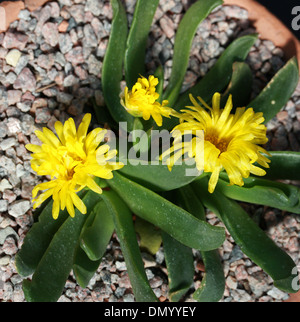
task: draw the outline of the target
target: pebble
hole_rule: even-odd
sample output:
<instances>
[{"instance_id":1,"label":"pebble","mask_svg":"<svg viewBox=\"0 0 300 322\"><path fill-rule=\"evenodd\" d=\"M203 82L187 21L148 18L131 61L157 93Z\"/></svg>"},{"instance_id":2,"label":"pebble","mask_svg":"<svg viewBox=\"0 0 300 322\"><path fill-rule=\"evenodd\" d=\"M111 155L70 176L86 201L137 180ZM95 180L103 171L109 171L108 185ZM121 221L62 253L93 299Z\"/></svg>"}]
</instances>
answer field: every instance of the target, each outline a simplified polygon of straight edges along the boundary
<instances>
[{"instance_id":1,"label":"pebble","mask_svg":"<svg viewBox=\"0 0 300 322\"><path fill-rule=\"evenodd\" d=\"M10 51L9 52L6 56L5 59L7 64L12 65L10 66L16 67L18 63L21 56L21 52L19 50L15 49L14 49Z\"/></svg>"},{"instance_id":2,"label":"pebble","mask_svg":"<svg viewBox=\"0 0 300 322\"><path fill-rule=\"evenodd\" d=\"M116 264L116 269L119 271L125 271L127 270L126 265L126 263L124 262L116 261L115 266Z\"/></svg>"},{"instance_id":3,"label":"pebble","mask_svg":"<svg viewBox=\"0 0 300 322\"><path fill-rule=\"evenodd\" d=\"M6 266L10 263L11 257L7 255L3 255L5 256L0 257L0 266Z\"/></svg>"},{"instance_id":4,"label":"pebble","mask_svg":"<svg viewBox=\"0 0 300 322\"><path fill-rule=\"evenodd\" d=\"M102 12L103 5L101 1L93 0L87 0L86 3L84 10L90 12L91 12L95 15L93 16L98 16L103 13Z\"/></svg>"},{"instance_id":5,"label":"pebble","mask_svg":"<svg viewBox=\"0 0 300 322\"><path fill-rule=\"evenodd\" d=\"M73 43L71 38L69 34L60 34L59 37L58 41L60 50L61 53L64 54L68 53L72 48L73 47Z\"/></svg>"},{"instance_id":6,"label":"pebble","mask_svg":"<svg viewBox=\"0 0 300 322\"><path fill-rule=\"evenodd\" d=\"M57 24L55 23L47 22L49 23L44 24L42 28L42 35L44 36L46 43L48 43L51 47L55 47L58 43L58 38L59 36Z\"/></svg>"},{"instance_id":7,"label":"pebble","mask_svg":"<svg viewBox=\"0 0 300 322\"><path fill-rule=\"evenodd\" d=\"M287 300L288 298L287 294L283 292L275 287L274 287L269 291L267 293L268 295L277 300Z\"/></svg>"},{"instance_id":8,"label":"pebble","mask_svg":"<svg viewBox=\"0 0 300 322\"><path fill-rule=\"evenodd\" d=\"M175 34L175 30L173 21L168 17L167 16L163 16L160 20L159 22L161 27L163 31L170 40Z\"/></svg>"},{"instance_id":9,"label":"pebble","mask_svg":"<svg viewBox=\"0 0 300 322\"><path fill-rule=\"evenodd\" d=\"M11 184L9 183L7 179L2 179L0 182L0 192L3 192L7 189L9 189L13 188Z\"/></svg>"},{"instance_id":10,"label":"pebble","mask_svg":"<svg viewBox=\"0 0 300 322\"><path fill-rule=\"evenodd\" d=\"M33 92L35 91L36 87L36 80L33 74L29 68L25 67L19 75L14 83L13 87L16 89L20 89L24 92L28 91Z\"/></svg>"},{"instance_id":11,"label":"pebble","mask_svg":"<svg viewBox=\"0 0 300 322\"><path fill-rule=\"evenodd\" d=\"M19 200L10 204L8 208L8 214L16 218L25 214L31 207L31 205L29 201L25 200Z\"/></svg>"},{"instance_id":12,"label":"pebble","mask_svg":"<svg viewBox=\"0 0 300 322\"><path fill-rule=\"evenodd\" d=\"M15 230L11 227L7 227L3 229L0 229L0 245L3 245L8 236L14 236L14 238L18 239L19 237Z\"/></svg>"},{"instance_id":13,"label":"pebble","mask_svg":"<svg viewBox=\"0 0 300 322\"><path fill-rule=\"evenodd\" d=\"M90 55L87 62L88 64L88 72L93 75L100 77L101 73L101 69L102 63L98 60L97 59L94 55Z\"/></svg>"},{"instance_id":14,"label":"pebble","mask_svg":"<svg viewBox=\"0 0 300 322\"><path fill-rule=\"evenodd\" d=\"M7 101L9 105L14 105L19 102L21 101L22 93L22 91L18 90L11 90L7 91Z\"/></svg>"},{"instance_id":15,"label":"pebble","mask_svg":"<svg viewBox=\"0 0 300 322\"><path fill-rule=\"evenodd\" d=\"M2 46L7 49L11 49L13 48L21 50L21 51L24 50L28 40L28 36L24 34L16 32L12 32L8 31L7 33L6 31L4 38L2 42Z\"/></svg>"},{"instance_id":16,"label":"pebble","mask_svg":"<svg viewBox=\"0 0 300 322\"><path fill-rule=\"evenodd\" d=\"M90 24L86 24L83 29L84 37L86 38L85 42L87 46L92 47L97 47L98 45L98 41L95 34L93 29L91 25Z\"/></svg>"},{"instance_id":17,"label":"pebble","mask_svg":"<svg viewBox=\"0 0 300 322\"><path fill-rule=\"evenodd\" d=\"M83 48L79 46L78 46L69 51L65 56L66 60L73 64L75 66L79 64L81 64L85 62L85 60L83 54Z\"/></svg>"},{"instance_id":18,"label":"pebble","mask_svg":"<svg viewBox=\"0 0 300 322\"><path fill-rule=\"evenodd\" d=\"M11 147L16 145L16 141L17 142L15 138L8 138L0 142L0 146L1 150L5 151Z\"/></svg>"},{"instance_id":19,"label":"pebble","mask_svg":"<svg viewBox=\"0 0 300 322\"><path fill-rule=\"evenodd\" d=\"M84 6L80 4L76 5L77 4L73 5L67 9L68 11L75 20L77 24L84 22L85 17L84 10Z\"/></svg>"},{"instance_id":20,"label":"pebble","mask_svg":"<svg viewBox=\"0 0 300 322\"><path fill-rule=\"evenodd\" d=\"M5 241L2 246L2 251L7 255L13 255L17 253L18 249L17 245L16 244L15 239L12 237L7 237Z\"/></svg>"}]
</instances>

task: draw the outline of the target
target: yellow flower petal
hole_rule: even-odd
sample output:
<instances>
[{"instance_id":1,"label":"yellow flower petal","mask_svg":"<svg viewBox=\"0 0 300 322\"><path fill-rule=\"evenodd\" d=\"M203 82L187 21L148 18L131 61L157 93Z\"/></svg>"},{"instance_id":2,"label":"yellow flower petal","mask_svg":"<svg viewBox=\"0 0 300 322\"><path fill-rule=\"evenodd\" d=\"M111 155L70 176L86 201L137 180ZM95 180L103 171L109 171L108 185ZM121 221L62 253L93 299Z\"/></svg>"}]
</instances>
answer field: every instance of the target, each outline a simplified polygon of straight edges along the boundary
<instances>
[{"instance_id":1,"label":"yellow flower petal","mask_svg":"<svg viewBox=\"0 0 300 322\"><path fill-rule=\"evenodd\" d=\"M83 118L81 123L78 128L77 135L78 140L79 140L83 139L86 135L91 121L91 114L87 113Z\"/></svg>"},{"instance_id":2,"label":"yellow flower petal","mask_svg":"<svg viewBox=\"0 0 300 322\"><path fill-rule=\"evenodd\" d=\"M87 187L93 191L99 194L102 194L102 190L91 177L88 177L86 183Z\"/></svg>"},{"instance_id":3,"label":"yellow flower petal","mask_svg":"<svg viewBox=\"0 0 300 322\"><path fill-rule=\"evenodd\" d=\"M77 209L83 214L86 214L87 210L85 205L81 199L80 199L76 193L70 193L70 194L72 201Z\"/></svg>"},{"instance_id":4,"label":"yellow flower petal","mask_svg":"<svg viewBox=\"0 0 300 322\"><path fill-rule=\"evenodd\" d=\"M138 78L137 82L132 88L130 92L127 86L126 86L123 93L121 93L120 98L121 105L126 109L126 111L135 117L141 117L145 120L149 120L151 116L159 127L162 125L162 116L166 117L170 117L170 115L177 116L177 112L170 108L167 108L168 103L165 99L161 105L158 101L159 95L156 91L156 87L158 84L158 79L151 74L147 80L145 77Z\"/></svg>"},{"instance_id":5,"label":"yellow flower petal","mask_svg":"<svg viewBox=\"0 0 300 322\"><path fill-rule=\"evenodd\" d=\"M69 194L68 193L66 200L66 208L69 214L72 218L75 216L75 211L73 203L71 198Z\"/></svg>"},{"instance_id":6,"label":"yellow flower petal","mask_svg":"<svg viewBox=\"0 0 300 322\"><path fill-rule=\"evenodd\" d=\"M86 187L100 194L102 190L93 179L96 176L110 180L113 176L112 171L122 168L123 164L113 161L118 151L110 149L108 143L98 147L103 140L107 131L100 128L95 129L88 134L87 133L91 119L91 115L87 113L83 118L81 123L76 131L75 123L73 119L69 119L63 124L59 121L55 123L56 136L53 132L46 128L41 131L37 131L37 135L42 142L42 146L29 144L27 147L32 153L31 168L39 175L51 176L51 180L37 185L32 192L34 208L38 207L39 205L52 195L53 200L52 215L55 219L59 216L59 212L66 208L70 216L75 216L75 207L82 213L86 213L87 209L82 201L76 193Z\"/></svg>"},{"instance_id":7,"label":"yellow flower petal","mask_svg":"<svg viewBox=\"0 0 300 322\"><path fill-rule=\"evenodd\" d=\"M173 146L162 154L161 158L167 157L169 153L169 168L173 167L175 157L177 159L179 154L186 153L178 143L186 131L192 131L193 135L200 140L204 140L204 151L197 151L192 140L190 145L185 145L189 156L194 158L198 169L201 170L204 166L204 172L211 172L208 189L212 193L216 186L220 173L223 169L227 172L231 185L235 184L240 186L244 185L243 179L248 177L250 173L261 176L265 175L266 171L252 164L256 161L260 166L268 167L269 159L261 153L266 151L256 144L263 144L267 142L266 131L266 127L262 123L264 120L262 113L255 113L252 108L237 108L235 114L230 114L233 107L231 95L228 99L224 109L220 109L220 94L216 93L212 99L212 107L208 106L200 97L199 100L206 110L190 94L190 99L194 106L187 106L187 108L181 111L180 120L180 124L175 127L172 132L175 139ZM199 137L198 130L204 130L204 138Z\"/></svg>"}]
</instances>

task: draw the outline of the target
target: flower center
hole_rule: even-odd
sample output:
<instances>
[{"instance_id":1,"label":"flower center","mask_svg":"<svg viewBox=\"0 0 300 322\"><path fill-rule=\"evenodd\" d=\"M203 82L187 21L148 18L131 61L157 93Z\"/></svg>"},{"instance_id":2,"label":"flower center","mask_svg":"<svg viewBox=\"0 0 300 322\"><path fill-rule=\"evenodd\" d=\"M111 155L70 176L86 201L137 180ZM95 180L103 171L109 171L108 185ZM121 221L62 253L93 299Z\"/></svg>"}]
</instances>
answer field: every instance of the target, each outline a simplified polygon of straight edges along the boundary
<instances>
[{"instance_id":1,"label":"flower center","mask_svg":"<svg viewBox=\"0 0 300 322\"><path fill-rule=\"evenodd\" d=\"M217 148L220 150L220 154L227 151L227 148L229 143L230 142L225 139L220 139L215 135L206 135L205 138L205 140L211 142Z\"/></svg>"},{"instance_id":2,"label":"flower center","mask_svg":"<svg viewBox=\"0 0 300 322\"><path fill-rule=\"evenodd\" d=\"M67 176L67 180L72 180L74 173L75 173L74 168L74 166L72 169L68 170Z\"/></svg>"}]
</instances>

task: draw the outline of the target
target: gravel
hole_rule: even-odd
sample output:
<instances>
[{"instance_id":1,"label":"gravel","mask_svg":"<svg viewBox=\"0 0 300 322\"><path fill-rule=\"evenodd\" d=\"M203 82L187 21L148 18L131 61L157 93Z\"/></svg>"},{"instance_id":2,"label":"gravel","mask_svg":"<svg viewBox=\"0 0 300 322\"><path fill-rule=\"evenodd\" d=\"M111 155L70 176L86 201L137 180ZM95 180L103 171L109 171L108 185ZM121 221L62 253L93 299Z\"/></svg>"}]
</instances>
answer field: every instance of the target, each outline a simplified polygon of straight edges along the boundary
<instances>
[{"instance_id":1,"label":"gravel","mask_svg":"<svg viewBox=\"0 0 300 322\"><path fill-rule=\"evenodd\" d=\"M88 0L61 0L46 3L43 7L31 12L26 9L20 12L18 21L13 22L7 32L0 35L0 198L0 302L25 302L21 287L22 279L17 273L14 264L14 258L33 222L31 199L31 188L46 179L36 176L30 167L30 155L24 146L29 143L35 144L40 143L33 131L47 125L52 130L56 120L64 121L72 115L77 125L88 108L85 104L93 97L101 105L103 98L99 77L111 27L112 11L108 1ZM199 76L204 76L231 41L239 36L255 32L252 28L246 11L237 7L218 8L199 26L192 47L189 65L183 85L183 90L192 86ZM220 252L226 278L226 289L222 302L282 302L289 296L274 287L270 278L246 257L234 242L229 234ZM114 302L118 301L133 302L134 298L122 253L116 236L114 235L97 272L85 290L78 286L72 272L59 302ZM165 85L167 85L171 70L175 31L183 14L189 6L189 0L171 0L162 2L157 10L149 37L146 64L149 73L153 73L160 63L165 64ZM275 209L243 204L250 215L259 215L270 237L292 257L299 266L299 247L300 217L293 214L285 213ZM272 150L300 150L300 83L293 96L282 111L268 123L268 141L266 148ZM254 76L254 96L258 93L277 70L284 65L283 51L268 40L258 39L247 59ZM147 276L154 291L161 301L168 301L167 272L165 266L163 248L154 256L143 253ZM194 250L195 268L195 283L183 301L193 301L191 295L194 289L199 287L203 276L203 265L200 253ZM129 22L132 21L135 0L125 2ZM223 226L212 212L208 212L207 216L211 224Z\"/></svg>"}]
</instances>

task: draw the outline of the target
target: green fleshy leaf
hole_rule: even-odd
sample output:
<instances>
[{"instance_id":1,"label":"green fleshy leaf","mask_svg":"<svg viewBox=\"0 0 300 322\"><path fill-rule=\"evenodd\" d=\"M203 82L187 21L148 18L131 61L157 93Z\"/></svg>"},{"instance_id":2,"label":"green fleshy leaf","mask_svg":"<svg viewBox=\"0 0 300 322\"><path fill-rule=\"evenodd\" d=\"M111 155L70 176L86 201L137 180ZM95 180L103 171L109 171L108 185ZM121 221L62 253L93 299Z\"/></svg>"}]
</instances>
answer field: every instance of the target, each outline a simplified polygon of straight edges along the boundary
<instances>
[{"instance_id":1,"label":"green fleshy leaf","mask_svg":"<svg viewBox=\"0 0 300 322\"><path fill-rule=\"evenodd\" d=\"M131 133L132 136L131 141L133 142L133 146L137 156L137 159L140 154L143 155L148 155L148 151L151 143L151 135L150 137L151 130L146 130L150 127L152 127L152 120L146 121L141 118L135 118L133 127L133 131Z\"/></svg>"},{"instance_id":2,"label":"green fleshy leaf","mask_svg":"<svg viewBox=\"0 0 300 322\"><path fill-rule=\"evenodd\" d=\"M39 262L44 254L52 239L54 235L63 223L68 217L67 211L61 212L57 220L54 220L52 216L52 209L53 201L50 201L45 208L41 213L39 217L39 221L33 225L33 226L27 234L25 238L21 250L17 254L15 260L17 270L20 275L25 277L31 275L35 270Z\"/></svg>"},{"instance_id":3,"label":"green fleshy leaf","mask_svg":"<svg viewBox=\"0 0 300 322\"><path fill-rule=\"evenodd\" d=\"M221 300L223 296L225 289L225 279L222 265L220 256L218 250L207 252L201 252L202 256L203 262L205 266L205 274L202 281L200 287L193 293L193 298L199 302L217 302Z\"/></svg>"},{"instance_id":4,"label":"green fleshy leaf","mask_svg":"<svg viewBox=\"0 0 300 322\"><path fill-rule=\"evenodd\" d=\"M18 272L21 276L26 277L30 275L34 272L40 261L42 257L46 251L53 237L58 230L64 222L69 216L66 210L64 211L60 211L59 217L55 220L53 219L52 214L52 210L53 200L49 200L45 202L46 206L42 205L42 211L39 209L37 209L39 213L38 220L32 227L26 235L24 242L21 249L17 254L15 260L16 267ZM78 195L82 198L86 192L82 191Z\"/></svg>"},{"instance_id":5,"label":"green fleshy leaf","mask_svg":"<svg viewBox=\"0 0 300 322\"><path fill-rule=\"evenodd\" d=\"M129 209L120 197L113 191L103 191L102 196L113 218L117 235L119 239L123 255L125 260L128 273L132 286L136 301L141 302L149 302L158 301L152 290L149 284L145 271L134 228L132 220L132 215Z\"/></svg>"},{"instance_id":6,"label":"green fleshy leaf","mask_svg":"<svg viewBox=\"0 0 300 322\"><path fill-rule=\"evenodd\" d=\"M224 108L230 94L232 96L234 110L237 107L241 107L246 106L249 102L252 89L253 78L251 70L248 64L241 62L235 62L233 65L232 77L230 82L226 90L222 95L221 100L221 107Z\"/></svg>"},{"instance_id":7,"label":"green fleshy leaf","mask_svg":"<svg viewBox=\"0 0 300 322\"><path fill-rule=\"evenodd\" d=\"M191 47L196 32L199 25L210 13L215 8L224 2L221 0L206 0L204 1L198 1L191 6L184 15L180 23L176 34L174 46L174 52L173 59L172 70L168 85L164 94L164 99L168 100L170 106L173 106L180 92L189 61Z\"/></svg>"},{"instance_id":8,"label":"green fleshy leaf","mask_svg":"<svg viewBox=\"0 0 300 322\"><path fill-rule=\"evenodd\" d=\"M232 199L252 203L264 205L280 209L284 209L288 207L292 207L296 205L299 201L299 189L294 186L282 183L259 178L255 177L244 178L244 186L240 187L241 186L234 185L230 186L228 177L225 173L221 173L217 186L220 192L221 192L226 196Z\"/></svg>"},{"instance_id":9,"label":"green fleshy leaf","mask_svg":"<svg viewBox=\"0 0 300 322\"><path fill-rule=\"evenodd\" d=\"M114 224L111 216L108 210L104 201L100 201L94 208L92 213L90 214L89 218L93 218L91 224L87 221L82 230L80 238L80 245L90 259L90 260L94 261L98 260L102 258L106 250L114 230Z\"/></svg>"},{"instance_id":10,"label":"green fleshy leaf","mask_svg":"<svg viewBox=\"0 0 300 322\"><path fill-rule=\"evenodd\" d=\"M284 67L280 69L277 73L258 96L251 102L249 103L248 107L252 107L256 112L262 112L265 119L265 123L272 119L284 106L287 103L297 86L299 78L299 72L297 60L296 58L293 58L288 61Z\"/></svg>"},{"instance_id":11,"label":"green fleshy leaf","mask_svg":"<svg viewBox=\"0 0 300 322\"><path fill-rule=\"evenodd\" d=\"M121 173L128 178L135 181L140 184L146 187L155 191L167 191L176 189L185 185L191 182L197 178L199 174L194 171L194 175L186 175L194 170L195 166L188 165L184 163L181 165L174 165L171 172L169 171L167 165L162 164L162 162L157 162L157 165L146 162L145 164L139 164L135 165L132 160L127 160L127 165L120 170L120 174Z\"/></svg>"},{"instance_id":12,"label":"green fleshy leaf","mask_svg":"<svg viewBox=\"0 0 300 322\"><path fill-rule=\"evenodd\" d=\"M127 34L128 30L127 23L127 18L125 10L120 0L111 0L114 15L110 35L109 41L103 63L102 70L102 85L104 98L107 106L113 118L117 122L127 122L127 127L130 132L132 128L134 119L123 107L120 102L120 83L123 78L123 62L126 46ZM100 122L103 120L97 120Z\"/></svg>"},{"instance_id":13,"label":"green fleshy leaf","mask_svg":"<svg viewBox=\"0 0 300 322\"><path fill-rule=\"evenodd\" d=\"M247 256L273 278L275 284L282 290L291 293L297 292L293 288L292 283L296 276L294 272L296 266L292 259L268 237L236 202L227 198L217 190L212 195L207 191L208 181L207 177L201 180L195 181L192 185L204 205L218 215L223 222L236 243Z\"/></svg>"},{"instance_id":14,"label":"green fleshy leaf","mask_svg":"<svg viewBox=\"0 0 300 322\"><path fill-rule=\"evenodd\" d=\"M300 180L300 152L288 151L267 151L271 154L270 161L271 159L270 168L265 171L267 172L264 178L279 180Z\"/></svg>"},{"instance_id":15,"label":"green fleshy leaf","mask_svg":"<svg viewBox=\"0 0 300 322\"><path fill-rule=\"evenodd\" d=\"M162 103L163 99L164 80L164 70L162 66L160 65L159 65L154 74L155 77L158 78L159 83L158 84L156 87L156 92L160 95L158 100L157 101L161 103Z\"/></svg>"},{"instance_id":16,"label":"green fleshy leaf","mask_svg":"<svg viewBox=\"0 0 300 322\"><path fill-rule=\"evenodd\" d=\"M82 288L86 288L88 284L96 272L100 264L102 259L101 259L94 261L90 260L89 258L80 246L78 246L75 253L75 257L73 265L73 269L76 280L78 283Z\"/></svg>"},{"instance_id":17,"label":"green fleshy leaf","mask_svg":"<svg viewBox=\"0 0 300 322\"><path fill-rule=\"evenodd\" d=\"M224 229L212 226L205 222L199 220L186 211L170 202L152 191L124 177L118 173L114 173L114 178L109 180L108 183L112 189L116 191L126 203L128 206L136 215L160 228L177 240L187 246L198 249L207 250L217 249L224 241L225 237Z\"/></svg>"},{"instance_id":18,"label":"green fleshy leaf","mask_svg":"<svg viewBox=\"0 0 300 322\"><path fill-rule=\"evenodd\" d=\"M147 250L147 251L153 255L156 254L160 247L162 242L162 239L160 231L155 226L148 222L138 217L137 217L135 221L135 229L138 234L140 238L140 248Z\"/></svg>"},{"instance_id":19,"label":"green fleshy leaf","mask_svg":"<svg viewBox=\"0 0 300 322\"><path fill-rule=\"evenodd\" d=\"M82 227L87 217L76 210L74 218L68 217L53 237L46 251L40 261L32 277L32 281L26 280L23 281L23 289L27 302L54 302L58 300L63 290L66 281L69 275L73 265L75 253L79 242L79 238ZM89 214L100 199L99 195L89 190L83 198L83 201L87 208L87 214Z\"/></svg>"},{"instance_id":20,"label":"green fleshy leaf","mask_svg":"<svg viewBox=\"0 0 300 322\"><path fill-rule=\"evenodd\" d=\"M210 102L215 92L222 92L226 87L230 81L232 74L232 66L234 62L239 61L244 61L246 58L251 48L254 44L257 39L257 35L256 34L252 35L247 35L239 38L233 41L226 49L216 63L211 69L198 83L181 95L175 104L175 109L179 110L190 104L189 94L191 93L195 97L199 96L203 99L208 103Z\"/></svg>"},{"instance_id":21,"label":"green fleshy leaf","mask_svg":"<svg viewBox=\"0 0 300 322\"><path fill-rule=\"evenodd\" d=\"M172 302L176 302L180 300L184 294L188 291L191 286L193 282L194 273L193 256L192 249L187 247L176 240L166 233L162 232L163 243L165 259L168 272L169 288L169 297Z\"/></svg>"},{"instance_id":22,"label":"green fleshy leaf","mask_svg":"<svg viewBox=\"0 0 300 322\"><path fill-rule=\"evenodd\" d=\"M127 41L127 45L125 55L125 77L127 85L130 90L140 76L141 75L145 76L145 56L147 44L148 37L152 23L154 15L158 6L159 0L137 0L135 8L134 14Z\"/></svg>"},{"instance_id":23,"label":"green fleshy leaf","mask_svg":"<svg viewBox=\"0 0 300 322\"><path fill-rule=\"evenodd\" d=\"M225 289L225 280L223 268L221 262L220 256L218 250L214 250L206 252L201 251L201 255L205 266L205 274L200 286L193 295L193 298L199 302L218 302L222 297L224 293ZM202 220L206 219L205 211L203 206L192 188L189 185L179 189L179 194L185 209L198 218Z\"/></svg>"}]
</instances>

